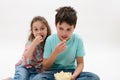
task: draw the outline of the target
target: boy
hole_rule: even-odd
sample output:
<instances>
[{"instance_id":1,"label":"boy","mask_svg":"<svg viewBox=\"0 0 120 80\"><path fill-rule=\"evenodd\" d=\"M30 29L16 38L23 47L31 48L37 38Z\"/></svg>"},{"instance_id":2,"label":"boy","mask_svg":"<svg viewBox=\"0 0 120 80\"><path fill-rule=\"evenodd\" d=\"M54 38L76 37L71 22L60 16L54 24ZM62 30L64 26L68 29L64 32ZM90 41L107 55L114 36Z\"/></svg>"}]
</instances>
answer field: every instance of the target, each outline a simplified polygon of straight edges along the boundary
<instances>
[{"instance_id":1,"label":"boy","mask_svg":"<svg viewBox=\"0 0 120 80\"><path fill-rule=\"evenodd\" d=\"M75 34L73 34L74 30L76 25L77 19L76 11L71 7L67 6L63 7L61 7L56 10L57 12L57 14L55 16L55 23L57 31L57 34L54 34L48 37L45 44L44 58L43 63L43 69L46 70L42 73L36 76L33 80L54 80L54 74L61 71L67 72L71 72L72 73L71 80L99 80L99 77L95 74L88 72L81 72L83 71L84 63L84 58L83 58L85 54L84 50L83 43L79 35ZM76 63L77 61L77 66L76 66L75 62Z\"/></svg>"}]
</instances>

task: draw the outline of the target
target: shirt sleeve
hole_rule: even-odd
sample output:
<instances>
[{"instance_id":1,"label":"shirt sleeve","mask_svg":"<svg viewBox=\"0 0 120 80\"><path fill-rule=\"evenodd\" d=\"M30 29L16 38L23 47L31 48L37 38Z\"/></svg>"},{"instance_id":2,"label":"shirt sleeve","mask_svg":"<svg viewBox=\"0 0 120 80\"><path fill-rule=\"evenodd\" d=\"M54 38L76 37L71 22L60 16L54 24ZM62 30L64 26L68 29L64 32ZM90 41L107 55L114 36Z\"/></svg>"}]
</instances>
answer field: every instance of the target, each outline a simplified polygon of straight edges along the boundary
<instances>
[{"instance_id":1,"label":"shirt sleeve","mask_svg":"<svg viewBox=\"0 0 120 80\"><path fill-rule=\"evenodd\" d=\"M81 57L85 56L85 54L83 42L81 38L79 36L78 41L77 49L77 53L76 57Z\"/></svg>"},{"instance_id":2,"label":"shirt sleeve","mask_svg":"<svg viewBox=\"0 0 120 80\"><path fill-rule=\"evenodd\" d=\"M49 36L46 40L44 48L44 56L42 57L47 58L48 58L52 52L52 51L51 38Z\"/></svg>"}]
</instances>

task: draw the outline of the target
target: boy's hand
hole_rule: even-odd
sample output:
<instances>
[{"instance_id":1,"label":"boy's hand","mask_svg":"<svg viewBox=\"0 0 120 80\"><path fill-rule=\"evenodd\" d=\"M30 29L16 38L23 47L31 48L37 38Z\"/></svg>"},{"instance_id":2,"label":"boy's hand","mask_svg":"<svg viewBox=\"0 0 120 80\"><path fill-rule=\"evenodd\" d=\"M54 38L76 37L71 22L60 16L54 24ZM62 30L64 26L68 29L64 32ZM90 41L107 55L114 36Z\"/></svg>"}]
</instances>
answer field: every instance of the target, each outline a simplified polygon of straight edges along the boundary
<instances>
[{"instance_id":1,"label":"boy's hand","mask_svg":"<svg viewBox=\"0 0 120 80\"><path fill-rule=\"evenodd\" d=\"M66 40L64 40L60 42L55 48L56 53L58 54L66 50Z\"/></svg>"},{"instance_id":2,"label":"boy's hand","mask_svg":"<svg viewBox=\"0 0 120 80\"><path fill-rule=\"evenodd\" d=\"M74 78L72 75L71 80L76 80L75 77Z\"/></svg>"}]
</instances>

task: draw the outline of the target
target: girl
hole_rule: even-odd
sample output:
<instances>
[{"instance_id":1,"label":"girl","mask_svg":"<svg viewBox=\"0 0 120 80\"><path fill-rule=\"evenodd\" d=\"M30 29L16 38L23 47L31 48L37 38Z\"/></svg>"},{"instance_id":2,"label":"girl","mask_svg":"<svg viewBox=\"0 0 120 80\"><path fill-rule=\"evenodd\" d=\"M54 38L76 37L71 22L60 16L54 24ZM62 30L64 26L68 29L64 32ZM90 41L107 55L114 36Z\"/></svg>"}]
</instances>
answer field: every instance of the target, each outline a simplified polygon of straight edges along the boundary
<instances>
[{"instance_id":1,"label":"girl","mask_svg":"<svg viewBox=\"0 0 120 80\"><path fill-rule=\"evenodd\" d=\"M42 71L42 66L43 54L45 41L46 39L51 33L50 27L47 21L44 17L38 16L36 16L36 18L35 16L31 22L30 33L28 40L26 44L24 53L23 54L22 58L16 65L14 78L11 80L31 80L34 76Z\"/></svg>"}]
</instances>

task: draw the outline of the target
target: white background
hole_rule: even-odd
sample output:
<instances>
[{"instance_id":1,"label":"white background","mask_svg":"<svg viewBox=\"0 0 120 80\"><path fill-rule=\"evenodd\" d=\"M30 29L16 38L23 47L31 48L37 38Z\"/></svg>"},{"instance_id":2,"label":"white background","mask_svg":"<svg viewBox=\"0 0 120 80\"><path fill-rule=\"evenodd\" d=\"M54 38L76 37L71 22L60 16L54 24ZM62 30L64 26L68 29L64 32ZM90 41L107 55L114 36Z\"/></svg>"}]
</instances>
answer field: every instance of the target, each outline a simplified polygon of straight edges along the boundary
<instances>
[{"instance_id":1,"label":"white background","mask_svg":"<svg viewBox=\"0 0 120 80\"><path fill-rule=\"evenodd\" d=\"M85 59L85 66L84 71L88 71L93 72L99 75L101 79L102 80L120 80L120 62L119 64L120 58L120 1L118 0L0 0L0 79L2 79L6 77L13 77L15 69L14 64L20 59L22 54L24 50L24 47L28 37L30 27L30 23L33 17L38 15L43 16L47 19L52 29L52 32L55 33L54 18L55 12L56 14L55 9L56 9L61 6L71 6L75 8L77 12L78 17L78 21L76 26L75 33L77 33L81 35L83 39L85 47L86 54Z\"/></svg>"}]
</instances>

